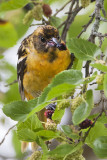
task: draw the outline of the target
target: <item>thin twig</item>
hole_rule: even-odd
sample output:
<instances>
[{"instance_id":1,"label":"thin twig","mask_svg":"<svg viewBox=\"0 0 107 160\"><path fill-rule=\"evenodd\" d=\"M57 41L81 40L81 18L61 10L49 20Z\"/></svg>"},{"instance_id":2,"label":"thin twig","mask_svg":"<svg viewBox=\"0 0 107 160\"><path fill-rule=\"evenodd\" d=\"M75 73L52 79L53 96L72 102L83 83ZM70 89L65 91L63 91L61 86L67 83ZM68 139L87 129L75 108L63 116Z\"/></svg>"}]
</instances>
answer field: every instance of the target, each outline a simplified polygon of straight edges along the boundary
<instances>
[{"instance_id":1,"label":"thin twig","mask_svg":"<svg viewBox=\"0 0 107 160\"><path fill-rule=\"evenodd\" d=\"M0 145L4 142L7 135L9 134L10 130L12 130L16 125L17 124L14 125L8 129L7 133L4 135L4 137L0 143Z\"/></svg>"},{"instance_id":2,"label":"thin twig","mask_svg":"<svg viewBox=\"0 0 107 160\"><path fill-rule=\"evenodd\" d=\"M60 29L66 22L65 20L64 22L60 24L57 28L58 29Z\"/></svg>"},{"instance_id":3,"label":"thin twig","mask_svg":"<svg viewBox=\"0 0 107 160\"><path fill-rule=\"evenodd\" d=\"M91 128L95 126L95 124L100 117L101 117L103 112L104 112L103 108L99 115L95 118L94 123L93 123L91 127L90 125L90 127L87 132L86 132L84 137L82 138L82 142L85 142L86 139L91 129Z\"/></svg>"},{"instance_id":4,"label":"thin twig","mask_svg":"<svg viewBox=\"0 0 107 160\"><path fill-rule=\"evenodd\" d=\"M83 26L83 29L77 37L77 38L81 38L80 37L84 32L86 32L87 29L92 22L95 16L95 13L94 12L92 16L91 17L91 18L88 23Z\"/></svg>"},{"instance_id":5,"label":"thin twig","mask_svg":"<svg viewBox=\"0 0 107 160\"><path fill-rule=\"evenodd\" d=\"M70 15L69 13L66 21L65 24L65 25L62 32L61 38L63 41L67 41L66 40L67 33L70 27L74 20L74 19L78 13L82 8L82 7L83 6L79 7L79 0L72 0L72 2L70 6L69 11ZM75 8L73 8L75 4L76 4Z\"/></svg>"},{"instance_id":6,"label":"thin twig","mask_svg":"<svg viewBox=\"0 0 107 160\"><path fill-rule=\"evenodd\" d=\"M68 1L68 2L63 5L65 6L63 6L58 10L57 11L53 16L55 16L67 6L72 0Z\"/></svg>"},{"instance_id":7,"label":"thin twig","mask_svg":"<svg viewBox=\"0 0 107 160\"><path fill-rule=\"evenodd\" d=\"M14 84L18 82L18 80L14 80L14 81L4 86L7 87Z\"/></svg>"}]
</instances>

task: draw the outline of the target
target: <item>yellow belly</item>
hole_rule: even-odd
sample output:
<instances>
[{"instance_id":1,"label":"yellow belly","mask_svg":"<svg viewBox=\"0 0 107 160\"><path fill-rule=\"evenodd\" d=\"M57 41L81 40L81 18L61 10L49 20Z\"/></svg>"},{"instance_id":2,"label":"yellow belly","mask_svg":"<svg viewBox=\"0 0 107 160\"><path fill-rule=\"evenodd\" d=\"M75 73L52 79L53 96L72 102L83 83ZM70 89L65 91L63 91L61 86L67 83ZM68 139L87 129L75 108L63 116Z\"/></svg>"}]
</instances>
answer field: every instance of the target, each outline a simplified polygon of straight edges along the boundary
<instances>
[{"instance_id":1,"label":"yellow belly","mask_svg":"<svg viewBox=\"0 0 107 160\"><path fill-rule=\"evenodd\" d=\"M57 57L53 62L49 62L49 53L41 54L29 54L26 62L27 64L27 71L24 76L23 83L24 88L27 93L32 95L32 97L36 97L40 95L40 94L47 85L51 82L53 77L60 72L68 68L69 65L71 61L70 54L68 50L66 50L64 51L56 52Z\"/></svg>"}]
</instances>

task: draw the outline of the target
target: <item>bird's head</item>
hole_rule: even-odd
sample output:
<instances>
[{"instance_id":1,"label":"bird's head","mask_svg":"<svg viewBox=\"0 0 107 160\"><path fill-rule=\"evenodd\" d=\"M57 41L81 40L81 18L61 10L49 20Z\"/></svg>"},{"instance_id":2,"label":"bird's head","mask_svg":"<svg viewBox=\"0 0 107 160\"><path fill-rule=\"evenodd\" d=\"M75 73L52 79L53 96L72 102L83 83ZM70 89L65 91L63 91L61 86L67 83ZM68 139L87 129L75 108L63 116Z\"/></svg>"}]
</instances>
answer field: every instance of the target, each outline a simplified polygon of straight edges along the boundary
<instances>
[{"instance_id":1,"label":"bird's head","mask_svg":"<svg viewBox=\"0 0 107 160\"><path fill-rule=\"evenodd\" d=\"M41 26L37 28L34 32L33 36L33 40L34 46L37 51L41 53L42 52L52 52L56 50L57 49L62 50L66 50L66 46L64 42L62 42L60 37L59 34L58 30L54 27L49 25L44 25L46 26Z\"/></svg>"}]
</instances>

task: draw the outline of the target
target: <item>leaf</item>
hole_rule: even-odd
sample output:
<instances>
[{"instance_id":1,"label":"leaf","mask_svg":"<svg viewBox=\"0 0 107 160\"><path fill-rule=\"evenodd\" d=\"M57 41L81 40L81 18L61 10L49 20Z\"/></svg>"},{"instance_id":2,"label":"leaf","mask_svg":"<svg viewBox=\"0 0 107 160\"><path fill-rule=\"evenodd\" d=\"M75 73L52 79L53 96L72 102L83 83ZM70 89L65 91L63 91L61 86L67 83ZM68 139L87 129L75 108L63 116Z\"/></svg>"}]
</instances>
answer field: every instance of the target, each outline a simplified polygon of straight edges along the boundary
<instances>
[{"instance_id":1,"label":"leaf","mask_svg":"<svg viewBox=\"0 0 107 160\"><path fill-rule=\"evenodd\" d=\"M23 153L22 155L21 148L21 143L18 138L16 133L17 132L13 130L12 134L13 132L12 141L12 142L14 149L16 153L16 157L19 157L17 158L22 157Z\"/></svg>"},{"instance_id":2,"label":"leaf","mask_svg":"<svg viewBox=\"0 0 107 160\"><path fill-rule=\"evenodd\" d=\"M93 95L92 90L88 90L86 94L86 101L82 102L79 107L78 106L76 110L75 110L72 118L74 125L77 125L86 119L89 115L93 106Z\"/></svg>"},{"instance_id":3,"label":"leaf","mask_svg":"<svg viewBox=\"0 0 107 160\"><path fill-rule=\"evenodd\" d=\"M107 136L107 129L104 125L104 124L100 122L96 122L95 126L91 128L91 129L86 139L85 143L91 147L93 147L93 143L95 140L96 139L101 136Z\"/></svg>"},{"instance_id":4,"label":"leaf","mask_svg":"<svg viewBox=\"0 0 107 160\"><path fill-rule=\"evenodd\" d=\"M51 103L51 101L49 102L45 102L38 105L30 111L28 115L27 114L27 118L28 118L34 114L34 113L38 112L44 108L49 104Z\"/></svg>"},{"instance_id":5,"label":"leaf","mask_svg":"<svg viewBox=\"0 0 107 160\"><path fill-rule=\"evenodd\" d=\"M83 61L79 59L75 58L73 64L72 69L81 70L82 69Z\"/></svg>"},{"instance_id":6,"label":"leaf","mask_svg":"<svg viewBox=\"0 0 107 160\"><path fill-rule=\"evenodd\" d=\"M49 92L46 99L48 101L54 98L69 92L73 90L75 87L75 85L68 84L64 83L66 84L61 84L57 86L52 88Z\"/></svg>"},{"instance_id":7,"label":"leaf","mask_svg":"<svg viewBox=\"0 0 107 160\"><path fill-rule=\"evenodd\" d=\"M107 72L104 76L103 86L104 88L104 93L107 98Z\"/></svg>"},{"instance_id":8,"label":"leaf","mask_svg":"<svg viewBox=\"0 0 107 160\"><path fill-rule=\"evenodd\" d=\"M72 133L72 128L71 130L70 126L66 125L62 125L61 127L66 135L68 135Z\"/></svg>"},{"instance_id":9,"label":"leaf","mask_svg":"<svg viewBox=\"0 0 107 160\"><path fill-rule=\"evenodd\" d=\"M65 109L62 109L58 110L57 107L52 115L52 120L56 120L60 122L65 112Z\"/></svg>"},{"instance_id":10,"label":"leaf","mask_svg":"<svg viewBox=\"0 0 107 160\"><path fill-rule=\"evenodd\" d=\"M29 129L25 128L26 129L17 130L17 135L19 139L19 140L23 141L32 142L36 141L37 136L35 132Z\"/></svg>"},{"instance_id":11,"label":"leaf","mask_svg":"<svg viewBox=\"0 0 107 160\"><path fill-rule=\"evenodd\" d=\"M54 157L61 158L61 157L65 159L65 157L66 157L70 154L71 154L81 148L82 144L83 143L79 143L79 144L74 146L73 144L62 144L57 147L53 150L48 153L49 156Z\"/></svg>"},{"instance_id":12,"label":"leaf","mask_svg":"<svg viewBox=\"0 0 107 160\"><path fill-rule=\"evenodd\" d=\"M41 145L42 151L43 149L43 154L41 160L49 159L48 158L46 154L48 153L48 149L46 144L45 143L42 139L43 138L37 137L39 138L35 141L37 142L40 147Z\"/></svg>"},{"instance_id":13,"label":"leaf","mask_svg":"<svg viewBox=\"0 0 107 160\"><path fill-rule=\"evenodd\" d=\"M4 56L2 55L0 55L0 59L4 58Z\"/></svg>"},{"instance_id":14,"label":"leaf","mask_svg":"<svg viewBox=\"0 0 107 160\"><path fill-rule=\"evenodd\" d=\"M101 53L101 51L99 47L98 47L94 44L86 40L82 39L73 38L71 39L67 42L68 46L68 47L72 53L73 52L75 54L76 58L83 60L95 60L93 59Z\"/></svg>"},{"instance_id":15,"label":"leaf","mask_svg":"<svg viewBox=\"0 0 107 160\"><path fill-rule=\"evenodd\" d=\"M57 157L58 158L63 157L68 154L74 149L74 145L70 144L64 144L60 145L53 150L48 153L48 155L52 156L53 157Z\"/></svg>"},{"instance_id":16,"label":"leaf","mask_svg":"<svg viewBox=\"0 0 107 160\"><path fill-rule=\"evenodd\" d=\"M0 20L0 47L2 47L6 48L11 47L16 44L17 39L18 37L16 31L13 26L10 22Z\"/></svg>"},{"instance_id":17,"label":"leaf","mask_svg":"<svg viewBox=\"0 0 107 160\"><path fill-rule=\"evenodd\" d=\"M91 66L103 72L107 72L107 66L99 63L93 63L95 64L90 64Z\"/></svg>"},{"instance_id":18,"label":"leaf","mask_svg":"<svg viewBox=\"0 0 107 160\"><path fill-rule=\"evenodd\" d=\"M62 127L64 134L68 137L72 139L74 139L74 140L79 138L77 134L73 133L71 128L69 127L71 126L65 125L60 126Z\"/></svg>"},{"instance_id":19,"label":"leaf","mask_svg":"<svg viewBox=\"0 0 107 160\"><path fill-rule=\"evenodd\" d=\"M5 2L7 1L1 3L0 7L0 11L4 11L3 12L5 11L17 9L23 7L28 3L31 1L27 0L16 0L18 1L14 0L8 0L10 1Z\"/></svg>"},{"instance_id":20,"label":"leaf","mask_svg":"<svg viewBox=\"0 0 107 160\"><path fill-rule=\"evenodd\" d=\"M61 2L61 3L66 1L62 0L58 0L60 1L56 0L43 0L43 2L48 4L52 4L56 2Z\"/></svg>"},{"instance_id":21,"label":"leaf","mask_svg":"<svg viewBox=\"0 0 107 160\"><path fill-rule=\"evenodd\" d=\"M91 82L95 79L97 75L97 71L96 71L91 75L93 76L89 77L89 79L84 81L84 84L90 83Z\"/></svg>"},{"instance_id":22,"label":"leaf","mask_svg":"<svg viewBox=\"0 0 107 160\"><path fill-rule=\"evenodd\" d=\"M104 88L102 84L99 84L95 90L103 90ZM103 80L103 82L104 82L104 81Z\"/></svg>"},{"instance_id":23,"label":"leaf","mask_svg":"<svg viewBox=\"0 0 107 160\"><path fill-rule=\"evenodd\" d=\"M61 18L53 16L52 17L51 15L50 20L51 25L56 27L57 28L62 22Z\"/></svg>"},{"instance_id":24,"label":"leaf","mask_svg":"<svg viewBox=\"0 0 107 160\"><path fill-rule=\"evenodd\" d=\"M58 96L70 90L70 87L72 90L75 86L73 85L80 85L78 84L82 83L82 75L81 71L75 70L70 69L70 70L63 71L56 75L54 79L53 79L51 84L46 87L39 99L39 103L43 102L43 101L51 99L55 97L56 96Z\"/></svg>"},{"instance_id":25,"label":"leaf","mask_svg":"<svg viewBox=\"0 0 107 160\"><path fill-rule=\"evenodd\" d=\"M93 142L93 149L96 155L100 158L107 158L107 136L102 136L98 138Z\"/></svg>"},{"instance_id":26,"label":"leaf","mask_svg":"<svg viewBox=\"0 0 107 160\"><path fill-rule=\"evenodd\" d=\"M36 135L40 137L44 140L46 140L44 141L48 140L59 137L59 132L58 131L56 132L49 130L41 130L37 132L36 131Z\"/></svg>"},{"instance_id":27,"label":"leaf","mask_svg":"<svg viewBox=\"0 0 107 160\"><path fill-rule=\"evenodd\" d=\"M26 120L26 118L29 112L31 112L34 107L36 106L37 100L38 99L34 99L34 100L28 102L22 101L17 101L4 105L3 110L4 114L14 120L18 121L22 121Z\"/></svg>"},{"instance_id":28,"label":"leaf","mask_svg":"<svg viewBox=\"0 0 107 160\"><path fill-rule=\"evenodd\" d=\"M33 115L25 121L23 122L19 122L17 128L17 130L26 129L24 128L31 129L33 131L37 131L43 129L44 129L42 124L40 120L38 118L36 114Z\"/></svg>"},{"instance_id":29,"label":"leaf","mask_svg":"<svg viewBox=\"0 0 107 160\"><path fill-rule=\"evenodd\" d=\"M104 123L102 124L107 124L107 117L104 112L102 115L98 120L98 121Z\"/></svg>"}]
</instances>

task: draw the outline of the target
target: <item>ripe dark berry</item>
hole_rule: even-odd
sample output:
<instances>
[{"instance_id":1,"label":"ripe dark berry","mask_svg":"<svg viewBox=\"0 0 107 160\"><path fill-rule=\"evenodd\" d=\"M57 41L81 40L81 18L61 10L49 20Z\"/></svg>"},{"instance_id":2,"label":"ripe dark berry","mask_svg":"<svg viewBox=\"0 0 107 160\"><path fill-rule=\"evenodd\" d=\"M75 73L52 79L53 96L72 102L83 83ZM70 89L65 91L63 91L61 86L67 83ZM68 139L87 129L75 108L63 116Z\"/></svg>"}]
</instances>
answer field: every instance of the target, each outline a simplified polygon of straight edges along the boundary
<instances>
[{"instance_id":1,"label":"ripe dark berry","mask_svg":"<svg viewBox=\"0 0 107 160\"><path fill-rule=\"evenodd\" d=\"M47 4L43 4L42 8L43 10L43 12L46 17L50 17L52 13L52 11L49 5Z\"/></svg>"},{"instance_id":2,"label":"ripe dark berry","mask_svg":"<svg viewBox=\"0 0 107 160\"><path fill-rule=\"evenodd\" d=\"M91 120L87 119L85 120L81 123L79 125L81 129L85 129L89 127L90 126L92 126L93 122Z\"/></svg>"},{"instance_id":3,"label":"ripe dark berry","mask_svg":"<svg viewBox=\"0 0 107 160\"><path fill-rule=\"evenodd\" d=\"M54 114L54 110L47 110L44 112L44 116L47 118L51 119L52 117L53 112Z\"/></svg>"}]
</instances>

